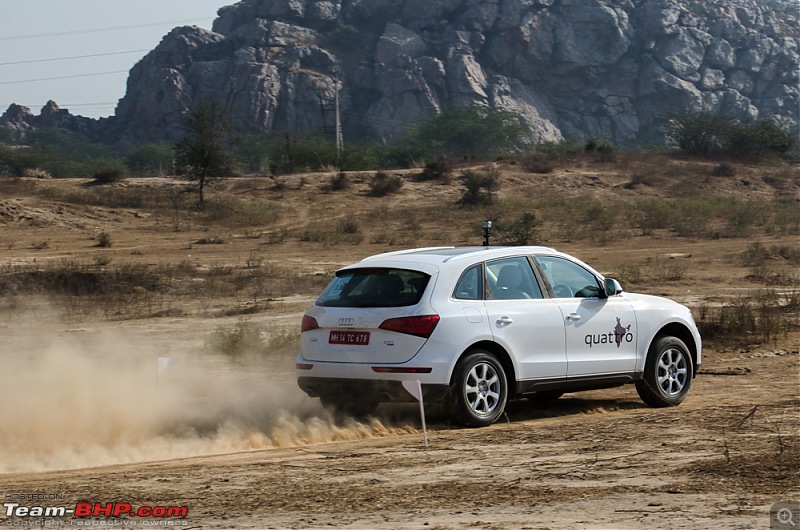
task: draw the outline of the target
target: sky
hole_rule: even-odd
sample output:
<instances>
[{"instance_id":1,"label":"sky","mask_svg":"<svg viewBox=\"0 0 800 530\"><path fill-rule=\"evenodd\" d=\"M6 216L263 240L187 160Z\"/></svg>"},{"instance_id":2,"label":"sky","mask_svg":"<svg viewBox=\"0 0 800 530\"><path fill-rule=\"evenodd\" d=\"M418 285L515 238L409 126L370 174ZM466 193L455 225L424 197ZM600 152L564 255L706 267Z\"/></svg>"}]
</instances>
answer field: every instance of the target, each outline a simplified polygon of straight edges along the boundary
<instances>
[{"instance_id":1,"label":"sky","mask_svg":"<svg viewBox=\"0 0 800 530\"><path fill-rule=\"evenodd\" d=\"M174 27L192 25L210 29L218 9L236 1L228 0L0 0L0 116L13 102L28 107L37 115L48 100L53 100L63 109L67 109L73 114L96 118L113 115L118 101L125 94L128 71Z\"/></svg>"}]
</instances>

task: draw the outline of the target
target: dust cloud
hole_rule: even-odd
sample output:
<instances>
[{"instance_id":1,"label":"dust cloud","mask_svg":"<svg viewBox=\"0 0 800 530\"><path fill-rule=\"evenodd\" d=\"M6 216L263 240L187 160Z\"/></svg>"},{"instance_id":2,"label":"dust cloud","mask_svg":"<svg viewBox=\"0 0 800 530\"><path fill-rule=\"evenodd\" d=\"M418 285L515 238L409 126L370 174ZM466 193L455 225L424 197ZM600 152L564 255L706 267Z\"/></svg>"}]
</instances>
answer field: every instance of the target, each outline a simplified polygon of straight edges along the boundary
<instances>
[{"instance_id":1,"label":"dust cloud","mask_svg":"<svg viewBox=\"0 0 800 530\"><path fill-rule=\"evenodd\" d=\"M55 470L178 458L385 436L418 431L414 426L372 419L364 423L351 420L338 424L317 402L307 397L294 384L293 358L271 366L261 363L243 364L204 354L201 347L143 339L144 333L124 333L108 325L70 331L57 323L39 322L0 327L0 469L0 473Z\"/></svg>"}]
</instances>

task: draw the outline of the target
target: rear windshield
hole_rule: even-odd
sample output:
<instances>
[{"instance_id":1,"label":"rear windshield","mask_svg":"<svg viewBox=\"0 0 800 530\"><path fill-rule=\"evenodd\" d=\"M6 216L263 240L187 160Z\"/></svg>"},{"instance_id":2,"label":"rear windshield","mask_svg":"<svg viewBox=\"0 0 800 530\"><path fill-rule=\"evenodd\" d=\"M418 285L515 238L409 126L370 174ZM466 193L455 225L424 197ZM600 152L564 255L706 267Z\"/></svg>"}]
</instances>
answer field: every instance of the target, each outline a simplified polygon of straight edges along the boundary
<instances>
[{"instance_id":1,"label":"rear windshield","mask_svg":"<svg viewBox=\"0 0 800 530\"><path fill-rule=\"evenodd\" d=\"M382 268L360 268L339 271L317 300L316 305L330 307L396 307L416 305L420 300L431 276L421 272L402 269Z\"/></svg>"}]
</instances>

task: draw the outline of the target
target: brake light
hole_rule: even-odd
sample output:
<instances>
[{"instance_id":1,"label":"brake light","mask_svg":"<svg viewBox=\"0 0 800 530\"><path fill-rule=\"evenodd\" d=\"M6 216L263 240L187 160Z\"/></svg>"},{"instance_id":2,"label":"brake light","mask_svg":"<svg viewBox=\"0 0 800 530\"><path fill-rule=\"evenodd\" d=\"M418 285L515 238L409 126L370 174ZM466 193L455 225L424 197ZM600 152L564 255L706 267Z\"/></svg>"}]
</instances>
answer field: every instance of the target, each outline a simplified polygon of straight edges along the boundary
<instances>
[{"instance_id":1,"label":"brake light","mask_svg":"<svg viewBox=\"0 0 800 530\"><path fill-rule=\"evenodd\" d=\"M308 315L303 315L301 323L301 333L319 328L318 322L315 318Z\"/></svg>"},{"instance_id":2,"label":"brake light","mask_svg":"<svg viewBox=\"0 0 800 530\"><path fill-rule=\"evenodd\" d=\"M385 320L379 327L382 329L418 336L424 338L428 338L434 330L440 319L439 315L426 315L424 316L402 317Z\"/></svg>"},{"instance_id":3,"label":"brake light","mask_svg":"<svg viewBox=\"0 0 800 530\"><path fill-rule=\"evenodd\" d=\"M307 363L296 363L296 369L299 370L310 370L313 368L313 364Z\"/></svg>"}]
</instances>

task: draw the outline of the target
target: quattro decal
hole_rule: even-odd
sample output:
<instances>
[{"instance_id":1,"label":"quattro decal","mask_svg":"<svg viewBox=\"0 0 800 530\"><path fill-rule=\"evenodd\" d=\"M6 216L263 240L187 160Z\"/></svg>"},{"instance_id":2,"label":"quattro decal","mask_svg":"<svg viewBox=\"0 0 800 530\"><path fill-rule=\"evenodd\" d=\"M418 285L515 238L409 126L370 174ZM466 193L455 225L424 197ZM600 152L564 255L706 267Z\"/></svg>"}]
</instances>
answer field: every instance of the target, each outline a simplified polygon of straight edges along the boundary
<instances>
[{"instance_id":1,"label":"quattro decal","mask_svg":"<svg viewBox=\"0 0 800 530\"><path fill-rule=\"evenodd\" d=\"M605 334L587 334L584 338L586 344L591 348L595 345L615 343L618 349L623 342L630 343L634 341L634 335L630 331L631 325L624 326L622 325L619 317L616 318L617 323L613 330Z\"/></svg>"}]
</instances>

